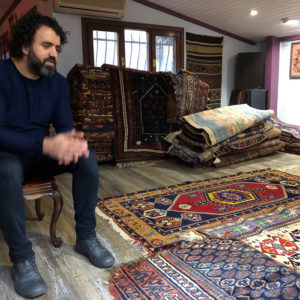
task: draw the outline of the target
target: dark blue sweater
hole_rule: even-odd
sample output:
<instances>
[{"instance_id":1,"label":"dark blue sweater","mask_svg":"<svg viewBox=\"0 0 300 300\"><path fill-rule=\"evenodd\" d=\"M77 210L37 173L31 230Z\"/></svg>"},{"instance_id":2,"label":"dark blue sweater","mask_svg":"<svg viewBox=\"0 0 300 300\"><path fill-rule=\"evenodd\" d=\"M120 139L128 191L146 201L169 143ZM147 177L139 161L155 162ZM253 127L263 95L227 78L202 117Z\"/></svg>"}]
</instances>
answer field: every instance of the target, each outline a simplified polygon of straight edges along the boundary
<instances>
[{"instance_id":1,"label":"dark blue sweater","mask_svg":"<svg viewBox=\"0 0 300 300\"><path fill-rule=\"evenodd\" d=\"M20 74L12 61L10 59L0 62L0 150L6 151L28 153L42 153L42 146L43 138L49 135L49 124L53 123L57 133L71 131L73 128L73 123L69 100L69 90L67 82L63 76L56 72L51 78L41 77L36 80L29 79Z\"/></svg>"}]
</instances>

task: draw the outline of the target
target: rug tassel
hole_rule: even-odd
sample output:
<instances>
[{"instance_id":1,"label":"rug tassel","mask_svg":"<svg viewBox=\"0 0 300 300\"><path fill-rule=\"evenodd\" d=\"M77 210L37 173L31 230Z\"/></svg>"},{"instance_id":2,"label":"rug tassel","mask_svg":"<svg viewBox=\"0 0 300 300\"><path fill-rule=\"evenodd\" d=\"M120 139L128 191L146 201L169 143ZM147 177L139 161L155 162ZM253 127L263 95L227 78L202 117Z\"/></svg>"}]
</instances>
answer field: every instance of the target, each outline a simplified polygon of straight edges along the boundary
<instances>
[{"instance_id":1,"label":"rug tassel","mask_svg":"<svg viewBox=\"0 0 300 300\"><path fill-rule=\"evenodd\" d=\"M194 243L199 243L208 239L228 240L235 240L237 239L233 237L221 236L214 236L203 232L198 230L195 232L193 229L192 231L186 232L181 233L180 237L183 241L183 243L190 245Z\"/></svg>"},{"instance_id":2,"label":"rug tassel","mask_svg":"<svg viewBox=\"0 0 300 300\"><path fill-rule=\"evenodd\" d=\"M199 234L194 232L195 231L190 231L188 232L183 232L180 236L181 239L186 242L197 242L202 241L207 238L207 236L203 234Z\"/></svg>"},{"instance_id":3,"label":"rug tassel","mask_svg":"<svg viewBox=\"0 0 300 300\"><path fill-rule=\"evenodd\" d=\"M108 221L108 222L112 227L114 231L115 231L131 245L136 250L145 258L149 258L151 255L141 244L141 243L132 238L121 229L120 228L116 223L114 223L112 219L101 211L97 206L96 208L96 212L98 215L100 217Z\"/></svg>"}]
</instances>

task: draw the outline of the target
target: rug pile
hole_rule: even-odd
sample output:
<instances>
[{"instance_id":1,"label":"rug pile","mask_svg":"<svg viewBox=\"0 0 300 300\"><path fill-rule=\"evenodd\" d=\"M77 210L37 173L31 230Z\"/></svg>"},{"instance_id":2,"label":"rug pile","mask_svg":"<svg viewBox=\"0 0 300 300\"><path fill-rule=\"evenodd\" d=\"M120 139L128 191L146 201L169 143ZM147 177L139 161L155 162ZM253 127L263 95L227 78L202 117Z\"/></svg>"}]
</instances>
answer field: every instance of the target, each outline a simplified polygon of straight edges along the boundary
<instances>
[{"instance_id":1,"label":"rug pile","mask_svg":"<svg viewBox=\"0 0 300 300\"><path fill-rule=\"evenodd\" d=\"M299 217L300 205L300 176L277 170L266 169L205 180L186 183L99 200L97 212L103 217L108 218L115 229L125 238L142 249L146 260L121 268L111 276L111 294L117 299L296 299L300 293L300 278L298 274L300 269L300 221Z\"/></svg>"},{"instance_id":2,"label":"rug pile","mask_svg":"<svg viewBox=\"0 0 300 300\"><path fill-rule=\"evenodd\" d=\"M253 108L245 104L240 104L199 112L184 116L180 130L168 134L165 139L171 144L168 150L168 154L176 157L193 167L201 167L206 166L221 167L274 153L283 147L280 137L282 132L280 128L275 128L273 124L267 121L270 116L274 113L272 110L261 110Z\"/></svg>"},{"instance_id":3,"label":"rug pile","mask_svg":"<svg viewBox=\"0 0 300 300\"><path fill-rule=\"evenodd\" d=\"M114 273L110 280L111 286L110 290L115 299L201 299L209 300L214 299L239 300L250 299L298 299L300 289L300 275L285 266L280 264L256 250L238 241L230 240L210 239L199 243L173 250L141 262L127 266Z\"/></svg>"},{"instance_id":4,"label":"rug pile","mask_svg":"<svg viewBox=\"0 0 300 300\"><path fill-rule=\"evenodd\" d=\"M274 116L268 120L274 125L274 127L278 128L282 130L282 134L280 138L280 139L283 143L284 146L283 151L295 154L300 154L300 126L285 123L280 120L275 116Z\"/></svg>"},{"instance_id":5,"label":"rug pile","mask_svg":"<svg viewBox=\"0 0 300 300\"><path fill-rule=\"evenodd\" d=\"M212 230L221 224L225 229L224 222L230 224L246 214L250 216L254 214L258 219L261 213L265 216L266 212L274 210L281 204L288 208L300 199L299 190L300 180L298 176L270 169L258 171L243 173L200 181L188 182L181 184L109 198L105 198L98 201L98 214L110 220L114 228L118 230L123 237L135 244L139 244L146 254L152 255L180 245L182 234L200 229L204 233L206 228ZM292 214L288 217L283 218L282 222L298 217ZM215 235L209 231L210 236Z\"/></svg>"}]
</instances>

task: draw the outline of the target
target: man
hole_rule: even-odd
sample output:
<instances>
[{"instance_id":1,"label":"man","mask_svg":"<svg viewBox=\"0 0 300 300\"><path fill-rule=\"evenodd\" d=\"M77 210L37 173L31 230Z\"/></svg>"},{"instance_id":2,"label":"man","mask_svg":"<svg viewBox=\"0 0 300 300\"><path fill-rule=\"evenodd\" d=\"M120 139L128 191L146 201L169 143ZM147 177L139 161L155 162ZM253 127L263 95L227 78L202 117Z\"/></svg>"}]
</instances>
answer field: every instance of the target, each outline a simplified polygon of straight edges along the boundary
<instances>
[{"instance_id":1,"label":"man","mask_svg":"<svg viewBox=\"0 0 300 300\"><path fill-rule=\"evenodd\" d=\"M15 290L24 297L36 297L46 292L46 285L37 268L31 242L26 236L24 200L22 190L23 179L30 176L41 177L69 172L73 174L73 186L72 190L74 203L76 227L76 239L75 250L88 257L92 264L98 267L111 267L114 263L114 258L109 251L100 245L96 237L95 229L96 223L95 214L98 186L98 169L96 157L89 148L82 132L76 132L73 127L73 123L69 103L69 89L65 78L56 72L56 64L59 53L63 44L67 43L66 34L54 19L40 14L31 14L20 19L13 31L12 38L8 46L11 59L0 62L0 226L9 248L9 254L13 264L12 273ZM51 122L56 130L56 135L49 137L49 126Z\"/></svg>"}]
</instances>

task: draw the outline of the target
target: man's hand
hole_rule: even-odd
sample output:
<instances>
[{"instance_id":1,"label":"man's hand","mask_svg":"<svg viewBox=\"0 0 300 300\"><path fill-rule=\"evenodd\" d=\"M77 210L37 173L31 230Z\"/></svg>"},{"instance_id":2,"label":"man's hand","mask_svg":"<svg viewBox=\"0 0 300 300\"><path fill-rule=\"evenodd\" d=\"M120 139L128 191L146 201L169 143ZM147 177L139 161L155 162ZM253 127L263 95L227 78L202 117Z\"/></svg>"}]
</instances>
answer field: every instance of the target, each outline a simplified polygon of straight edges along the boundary
<instances>
[{"instance_id":1,"label":"man's hand","mask_svg":"<svg viewBox=\"0 0 300 300\"><path fill-rule=\"evenodd\" d=\"M77 132L74 128L71 132L66 133L67 135L81 139L85 138L84 137L84 132L78 131Z\"/></svg>"},{"instance_id":2,"label":"man's hand","mask_svg":"<svg viewBox=\"0 0 300 300\"><path fill-rule=\"evenodd\" d=\"M71 132L65 133L61 133L54 136L45 137L43 143L43 153L51 157L52 158L57 159L59 164L69 165L72 162L76 163L79 157L83 156L87 157L89 156L89 152L88 148L87 141L83 139L84 132L77 132L73 129Z\"/></svg>"}]
</instances>

